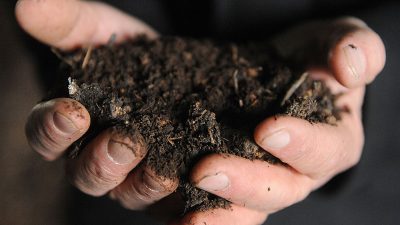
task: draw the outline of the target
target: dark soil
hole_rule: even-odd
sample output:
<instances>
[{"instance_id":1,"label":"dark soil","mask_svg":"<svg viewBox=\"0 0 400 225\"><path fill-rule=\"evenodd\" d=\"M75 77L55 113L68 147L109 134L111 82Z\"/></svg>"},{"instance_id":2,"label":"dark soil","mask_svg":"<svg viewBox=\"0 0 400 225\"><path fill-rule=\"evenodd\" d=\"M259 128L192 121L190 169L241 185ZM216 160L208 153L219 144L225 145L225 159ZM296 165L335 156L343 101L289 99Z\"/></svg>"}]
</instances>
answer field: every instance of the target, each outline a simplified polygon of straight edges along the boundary
<instances>
[{"instance_id":1,"label":"dark soil","mask_svg":"<svg viewBox=\"0 0 400 225\"><path fill-rule=\"evenodd\" d=\"M155 170L157 174L165 178L179 178L180 184L178 189L186 203L186 210L201 210L217 207L229 207L229 202L192 186L188 180L188 172L200 157L212 153L227 153L236 155L252 160L263 160L275 163L280 161L256 145L252 136L253 130L260 121L270 116L282 114L302 118L312 122L321 122L334 124L339 117L339 112L334 106L335 98L321 81L312 81L303 71L292 70L268 55L266 46L255 44L236 44L172 37L164 37L154 41L142 37L116 46L111 44L94 49L83 49L63 57L69 78L68 89L64 88L64 93L51 96L68 96L79 101L89 110L92 120L92 124L88 134L75 143L72 155L77 155L80 149L94 136L106 128L113 126L133 137L142 139L148 149L148 153L143 162Z\"/></svg>"}]
</instances>

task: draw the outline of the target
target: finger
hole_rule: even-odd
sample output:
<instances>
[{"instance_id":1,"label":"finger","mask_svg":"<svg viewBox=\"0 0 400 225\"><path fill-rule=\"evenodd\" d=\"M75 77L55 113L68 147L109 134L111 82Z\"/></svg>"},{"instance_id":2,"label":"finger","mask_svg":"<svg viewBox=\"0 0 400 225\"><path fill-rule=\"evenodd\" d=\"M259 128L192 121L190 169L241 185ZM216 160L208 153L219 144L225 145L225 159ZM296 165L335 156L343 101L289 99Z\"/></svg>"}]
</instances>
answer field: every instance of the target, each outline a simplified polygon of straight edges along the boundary
<instances>
[{"instance_id":1,"label":"finger","mask_svg":"<svg viewBox=\"0 0 400 225\"><path fill-rule=\"evenodd\" d=\"M55 99L36 105L31 112L26 125L25 130L28 142L32 148L47 160L53 160L60 156L71 144L82 136L87 130L90 124L90 116L86 109L78 102L74 100L65 98L58 98L60 99Z\"/></svg>"},{"instance_id":2,"label":"finger","mask_svg":"<svg viewBox=\"0 0 400 225\"><path fill-rule=\"evenodd\" d=\"M132 17L114 8L102 3L90 1L64 0L45 0L41 1L25 0L18 0L15 11L17 20L23 29L36 38L41 41L52 46L66 50L79 46L85 46L93 44L104 44L110 39L111 35L116 34L116 42L142 33L147 35L151 38L156 36L156 32L139 20Z\"/></svg>"},{"instance_id":3,"label":"finger","mask_svg":"<svg viewBox=\"0 0 400 225\"><path fill-rule=\"evenodd\" d=\"M169 223L169 225L223 225L261 225L266 220L267 216L265 213L260 212L248 209L248 208L232 205L231 209L222 209L222 208L210 210L203 212L192 212L187 214L182 218Z\"/></svg>"},{"instance_id":4,"label":"finger","mask_svg":"<svg viewBox=\"0 0 400 225\"><path fill-rule=\"evenodd\" d=\"M127 178L123 183L110 192L110 197L118 201L126 208L134 210L142 210L174 192L178 185L178 179L170 179L159 176L150 168L145 164L141 164L141 166L133 171Z\"/></svg>"},{"instance_id":5,"label":"finger","mask_svg":"<svg viewBox=\"0 0 400 225\"><path fill-rule=\"evenodd\" d=\"M302 66L306 65L313 66L322 66L331 69L333 74L340 83L346 87L352 88L365 85L367 83L371 82L382 69L385 63L385 48L381 38L362 21L353 17L347 17L331 21L322 21L312 22L291 29L278 36L271 41L272 45L276 48L278 55L287 60L292 61Z\"/></svg>"},{"instance_id":6,"label":"finger","mask_svg":"<svg viewBox=\"0 0 400 225\"><path fill-rule=\"evenodd\" d=\"M301 173L305 174L316 180L321 180L319 186L336 174L345 170L355 165L359 160L363 144L363 131L359 113L354 112L344 113L340 122L335 126L324 124L312 124L307 121L301 119L290 117L269 118L260 124L255 131L254 137L257 144Z\"/></svg>"},{"instance_id":7,"label":"finger","mask_svg":"<svg viewBox=\"0 0 400 225\"><path fill-rule=\"evenodd\" d=\"M281 165L272 165L266 162L256 160L252 161L235 156L217 155L211 155L201 160L193 169L191 178L193 182L198 188L202 189L226 199L237 205L260 211L271 213L295 203L305 198L312 189L313 181L309 178L288 167Z\"/></svg>"},{"instance_id":8,"label":"finger","mask_svg":"<svg viewBox=\"0 0 400 225\"><path fill-rule=\"evenodd\" d=\"M329 51L328 63L337 80L346 87L352 88L364 85L373 81L378 73L383 69L386 57L385 48L380 36L366 26L363 26L362 22L354 18L346 18L334 22L334 24L339 27L349 26L354 28L344 32L338 40L333 42Z\"/></svg>"},{"instance_id":9,"label":"finger","mask_svg":"<svg viewBox=\"0 0 400 225\"><path fill-rule=\"evenodd\" d=\"M67 167L67 172L70 180L80 190L87 194L95 196L100 196L105 194L112 189L122 183L130 171L142 160L146 153L146 149L142 138L138 133L132 136L128 136L118 133L116 129L110 128L99 135L87 145L77 159L69 159Z\"/></svg>"}]
</instances>

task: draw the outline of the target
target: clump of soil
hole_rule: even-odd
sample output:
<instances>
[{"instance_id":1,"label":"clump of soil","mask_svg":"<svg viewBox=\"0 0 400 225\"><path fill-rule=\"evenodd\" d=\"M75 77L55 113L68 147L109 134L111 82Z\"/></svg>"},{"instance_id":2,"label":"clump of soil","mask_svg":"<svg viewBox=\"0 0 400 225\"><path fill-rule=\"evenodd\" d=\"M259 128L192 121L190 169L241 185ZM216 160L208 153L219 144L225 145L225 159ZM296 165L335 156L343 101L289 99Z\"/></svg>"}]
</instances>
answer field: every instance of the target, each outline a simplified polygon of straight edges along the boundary
<instances>
[{"instance_id":1,"label":"clump of soil","mask_svg":"<svg viewBox=\"0 0 400 225\"><path fill-rule=\"evenodd\" d=\"M252 160L264 160L272 163L280 161L257 146L252 139L253 130L260 121L270 116L282 114L302 118L312 122L321 122L334 124L339 117L339 111L334 105L335 99L323 82L311 80L303 71L294 71L271 57L264 46L256 44L235 44L175 37L163 37L156 40L149 40L144 37L117 45L111 44L94 49L83 49L63 57L67 64L68 86L59 96L68 96L81 102L90 112L92 123L89 132L81 139L75 143L72 155L77 155L80 149L94 136L106 128L113 126L133 137L142 138L148 150L147 155L143 162L154 169L156 173L165 178L178 178L180 182L178 189L186 203L186 210L202 210L218 207L229 207L229 202L192 186L188 179L188 173L193 165L203 156L212 153L225 153L237 155Z\"/></svg>"}]
</instances>

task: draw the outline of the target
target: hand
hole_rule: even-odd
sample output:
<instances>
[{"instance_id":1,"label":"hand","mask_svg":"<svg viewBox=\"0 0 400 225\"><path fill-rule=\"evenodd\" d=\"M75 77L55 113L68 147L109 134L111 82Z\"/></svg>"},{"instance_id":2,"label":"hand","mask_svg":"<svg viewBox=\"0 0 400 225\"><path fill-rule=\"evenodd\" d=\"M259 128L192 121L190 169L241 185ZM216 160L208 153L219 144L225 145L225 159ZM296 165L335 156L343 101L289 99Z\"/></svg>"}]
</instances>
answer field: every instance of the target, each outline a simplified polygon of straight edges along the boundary
<instances>
[{"instance_id":1,"label":"hand","mask_svg":"<svg viewBox=\"0 0 400 225\"><path fill-rule=\"evenodd\" d=\"M310 192L320 187L337 174L353 166L359 161L364 141L361 114L365 85L373 81L376 76L383 68L385 61L385 50L382 42L378 35L366 26L364 22L354 18L344 18L332 21L315 22L296 27L277 37L272 42L280 56L295 63L306 65L312 77L325 80L333 92L342 94L337 102L338 106L348 110L336 126L325 124L312 124L300 119L284 116L276 118L268 118L259 124L254 133L255 142L264 149L288 164L288 166L274 165L259 161L251 161L234 156L211 155L201 160L192 171L192 182L198 187L233 202L232 210L219 209L205 212L196 212L186 215L182 220L178 220L173 224L236 224L245 225L260 224L266 219L268 215L300 201L306 197Z\"/></svg>"},{"instance_id":2,"label":"hand","mask_svg":"<svg viewBox=\"0 0 400 225\"><path fill-rule=\"evenodd\" d=\"M134 138L122 136L112 129L108 129L96 137L76 159L67 159L68 174L73 184L82 191L90 195L99 196L109 193L115 199L121 202L128 209L142 209L173 192L178 184L176 180L170 180L157 177L151 169L143 165L138 166L147 151L140 136ZM34 37L47 44L65 50L70 50L76 47L106 43L112 34L116 34L116 42L121 41L129 37L144 33L150 38L157 37L156 32L142 22L123 13L107 5L91 1L61 0L42 1L30 0L19 0L16 6L16 16L21 27ZM32 148L46 159L52 161L64 154L67 148L87 131L90 124L90 117L88 112L79 102L66 98L60 98L41 103L34 107L26 124L26 134Z\"/></svg>"}]
</instances>

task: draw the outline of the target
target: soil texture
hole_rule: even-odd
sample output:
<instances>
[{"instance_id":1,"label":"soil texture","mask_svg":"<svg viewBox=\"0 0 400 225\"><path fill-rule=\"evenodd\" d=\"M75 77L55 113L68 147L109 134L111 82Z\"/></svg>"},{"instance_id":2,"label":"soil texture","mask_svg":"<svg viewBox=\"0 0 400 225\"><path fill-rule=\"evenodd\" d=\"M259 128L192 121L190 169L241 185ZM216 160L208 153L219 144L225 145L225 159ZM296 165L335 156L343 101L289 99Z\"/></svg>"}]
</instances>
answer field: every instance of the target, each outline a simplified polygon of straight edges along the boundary
<instances>
[{"instance_id":1,"label":"soil texture","mask_svg":"<svg viewBox=\"0 0 400 225\"><path fill-rule=\"evenodd\" d=\"M110 44L95 48L83 49L63 55L64 75L61 85L52 97L70 97L82 103L88 110L91 116L92 124L87 134L75 143L71 150L71 155L76 157L89 140L107 127L116 127L120 131L146 146L148 152L143 162L152 168L162 178L179 179L178 191L185 201L185 210L202 210L218 207L229 207L230 203L225 200L194 187L188 180L189 171L200 158L211 153L232 154L252 160L262 160L272 163L283 163L256 145L252 136L255 126L264 119L271 116L286 115L301 118L313 123L319 122L333 124L340 118L339 111L335 106L335 98L323 82L313 80L303 71L293 69L275 59L265 46L257 43L239 44L175 37L162 37L153 41L141 37L121 44Z\"/></svg>"}]
</instances>

